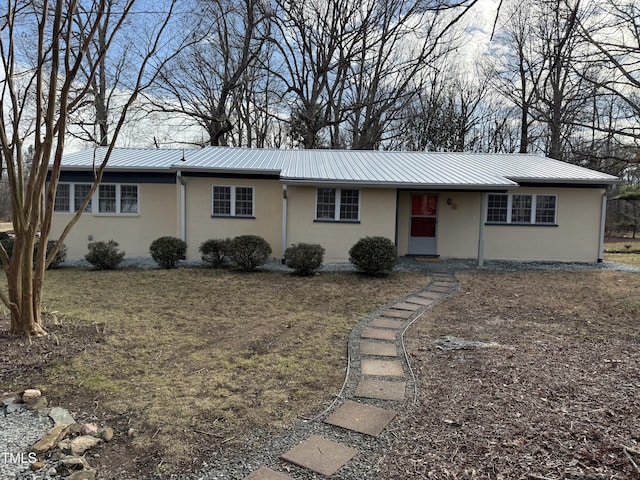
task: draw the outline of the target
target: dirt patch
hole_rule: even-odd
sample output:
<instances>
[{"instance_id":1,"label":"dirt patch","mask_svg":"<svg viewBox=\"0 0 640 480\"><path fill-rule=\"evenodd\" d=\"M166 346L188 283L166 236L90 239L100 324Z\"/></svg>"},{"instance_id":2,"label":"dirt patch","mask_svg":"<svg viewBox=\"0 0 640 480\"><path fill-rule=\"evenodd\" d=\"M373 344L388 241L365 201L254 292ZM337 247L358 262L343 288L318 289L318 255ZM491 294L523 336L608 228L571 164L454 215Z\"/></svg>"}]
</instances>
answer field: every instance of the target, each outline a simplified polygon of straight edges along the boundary
<instances>
[{"instance_id":1,"label":"dirt patch","mask_svg":"<svg viewBox=\"0 0 640 480\"><path fill-rule=\"evenodd\" d=\"M381 462L378 478L426 479L635 479L640 475L633 462L640 463L640 331L638 323L640 308L640 275L627 273L594 272L533 272L517 274L472 273L458 274L462 284L459 293L433 310L411 331L408 344L420 385L420 398L416 409L389 426L395 445ZM498 344L491 348L441 349L434 341L448 337Z\"/></svg>"}]
</instances>

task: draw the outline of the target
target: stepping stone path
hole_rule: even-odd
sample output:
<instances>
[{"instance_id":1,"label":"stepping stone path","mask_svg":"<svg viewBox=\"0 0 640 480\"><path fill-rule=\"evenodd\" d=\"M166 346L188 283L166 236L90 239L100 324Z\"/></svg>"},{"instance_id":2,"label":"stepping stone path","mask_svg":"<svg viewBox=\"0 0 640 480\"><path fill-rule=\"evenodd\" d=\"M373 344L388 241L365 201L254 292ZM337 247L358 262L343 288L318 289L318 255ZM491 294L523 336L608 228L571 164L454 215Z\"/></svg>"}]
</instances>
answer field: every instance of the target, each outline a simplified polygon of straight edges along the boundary
<instances>
[{"instance_id":1,"label":"stepping stone path","mask_svg":"<svg viewBox=\"0 0 640 480\"><path fill-rule=\"evenodd\" d=\"M414 379L404 362L406 358L402 340L405 330L427 310L440 301L456 292L458 284L454 276L448 273L430 273L431 281L424 289L383 308L363 321L351 334L350 345L352 369L347 374L356 376L356 387L350 396L347 391L341 398L344 402L322 421L335 428L377 438L403 408L407 408L409 388ZM358 455L358 450L349 445L316 435L311 436L282 454L280 460L330 478ZM244 480L285 480L294 478L265 466L252 472ZM275 469L279 465L270 465Z\"/></svg>"}]
</instances>

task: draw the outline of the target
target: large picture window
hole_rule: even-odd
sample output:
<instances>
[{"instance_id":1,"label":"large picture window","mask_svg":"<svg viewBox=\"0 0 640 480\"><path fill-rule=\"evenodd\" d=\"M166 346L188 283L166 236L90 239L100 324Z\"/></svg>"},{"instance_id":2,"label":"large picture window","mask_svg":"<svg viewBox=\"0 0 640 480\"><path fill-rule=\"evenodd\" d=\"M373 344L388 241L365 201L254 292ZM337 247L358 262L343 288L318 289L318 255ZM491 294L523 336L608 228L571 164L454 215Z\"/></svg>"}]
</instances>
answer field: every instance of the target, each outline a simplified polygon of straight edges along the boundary
<instances>
[{"instance_id":1,"label":"large picture window","mask_svg":"<svg viewBox=\"0 0 640 480\"><path fill-rule=\"evenodd\" d=\"M316 194L316 220L337 221L359 221L360 190L356 189L326 188L318 188Z\"/></svg>"},{"instance_id":2,"label":"large picture window","mask_svg":"<svg viewBox=\"0 0 640 480\"><path fill-rule=\"evenodd\" d=\"M232 186L212 185L212 216L237 217L254 218L254 187L244 186Z\"/></svg>"},{"instance_id":3,"label":"large picture window","mask_svg":"<svg viewBox=\"0 0 640 480\"><path fill-rule=\"evenodd\" d=\"M138 185L130 184L104 184L99 186L97 190L92 196L85 210L86 213L125 214L137 214L139 210ZM73 213L78 211L87 197L91 192L92 184L86 183L60 183L56 192L54 207L54 211L60 213Z\"/></svg>"},{"instance_id":4,"label":"large picture window","mask_svg":"<svg viewBox=\"0 0 640 480\"><path fill-rule=\"evenodd\" d=\"M557 221L557 195L521 194L489 194L487 205L487 223L496 224L533 225L555 225Z\"/></svg>"}]
</instances>

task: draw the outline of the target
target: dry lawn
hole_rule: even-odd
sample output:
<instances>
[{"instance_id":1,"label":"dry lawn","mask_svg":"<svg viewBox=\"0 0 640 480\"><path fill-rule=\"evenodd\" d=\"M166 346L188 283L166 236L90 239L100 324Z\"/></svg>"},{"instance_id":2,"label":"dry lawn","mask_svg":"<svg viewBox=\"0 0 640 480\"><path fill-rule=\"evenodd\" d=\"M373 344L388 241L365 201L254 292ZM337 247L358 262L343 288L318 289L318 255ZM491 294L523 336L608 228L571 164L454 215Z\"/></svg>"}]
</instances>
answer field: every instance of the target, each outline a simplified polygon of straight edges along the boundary
<instances>
[{"instance_id":1,"label":"dry lawn","mask_svg":"<svg viewBox=\"0 0 640 480\"><path fill-rule=\"evenodd\" d=\"M536 272L505 274L485 273L460 273L460 292L430 312L410 334L409 347L420 384L419 406L390 426L394 446L381 462L378 479L506 479L512 480L609 479L639 478L640 444L640 274L605 271L585 272ZM437 348L433 340L447 335L499 344L491 348L447 351Z\"/></svg>"},{"instance_id":2,"label":"dry lawn","mask_svg":"<svg viewBox=\"0 0 640 480\"><path fill-rule=\"evenodd\" d=\"M0 345L5 361L0 369L0 389L9 390L33 386L42 388L52 403L70 409L79 421L96 421L116 428L116 440L101 451L99 459L92 459L104 478L136 478L143 474L183 471L198 467L204 459L281 431L299 421L301 416L313 416L322 410L339 390L344 378L348 334L357 323L380 306L423 287L428 278L417 274L394 274L384 278L368 278L353 273L323 274L306 279L282 273L241 273L203 269L100 271L64 269L48 273L45 304L48 311L49 340L35 340L33 346L0 334Z\"/></svg>"}]
</instances>

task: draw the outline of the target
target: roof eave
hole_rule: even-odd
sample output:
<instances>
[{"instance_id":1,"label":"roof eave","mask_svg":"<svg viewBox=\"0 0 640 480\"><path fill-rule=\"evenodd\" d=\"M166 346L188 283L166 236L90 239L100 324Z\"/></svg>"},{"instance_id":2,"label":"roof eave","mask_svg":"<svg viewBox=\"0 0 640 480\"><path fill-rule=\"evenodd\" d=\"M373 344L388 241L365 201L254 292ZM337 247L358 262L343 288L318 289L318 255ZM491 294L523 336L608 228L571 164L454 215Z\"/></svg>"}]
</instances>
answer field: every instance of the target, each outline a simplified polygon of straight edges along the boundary
<instances>
[{"instance_id":1,"label":"roof eave","mask_svg":"<svg viewBox=\"0 0 640 480\"><path fill-rule=\"evenodd\" d=\"M311 179L289 178L283 177L280 182L287 185L314 186L332 186L336 187L345 186L359 187L382 188L415 189L444 190L470 190L477 191L484 190L488 191L499 190L503 190L507 188L518 187L518 184L514 182L496 183L466 183L462 184L446 183L426 183L404 182L364 181L345 180Z\"/></svg>"}]
</instances>

